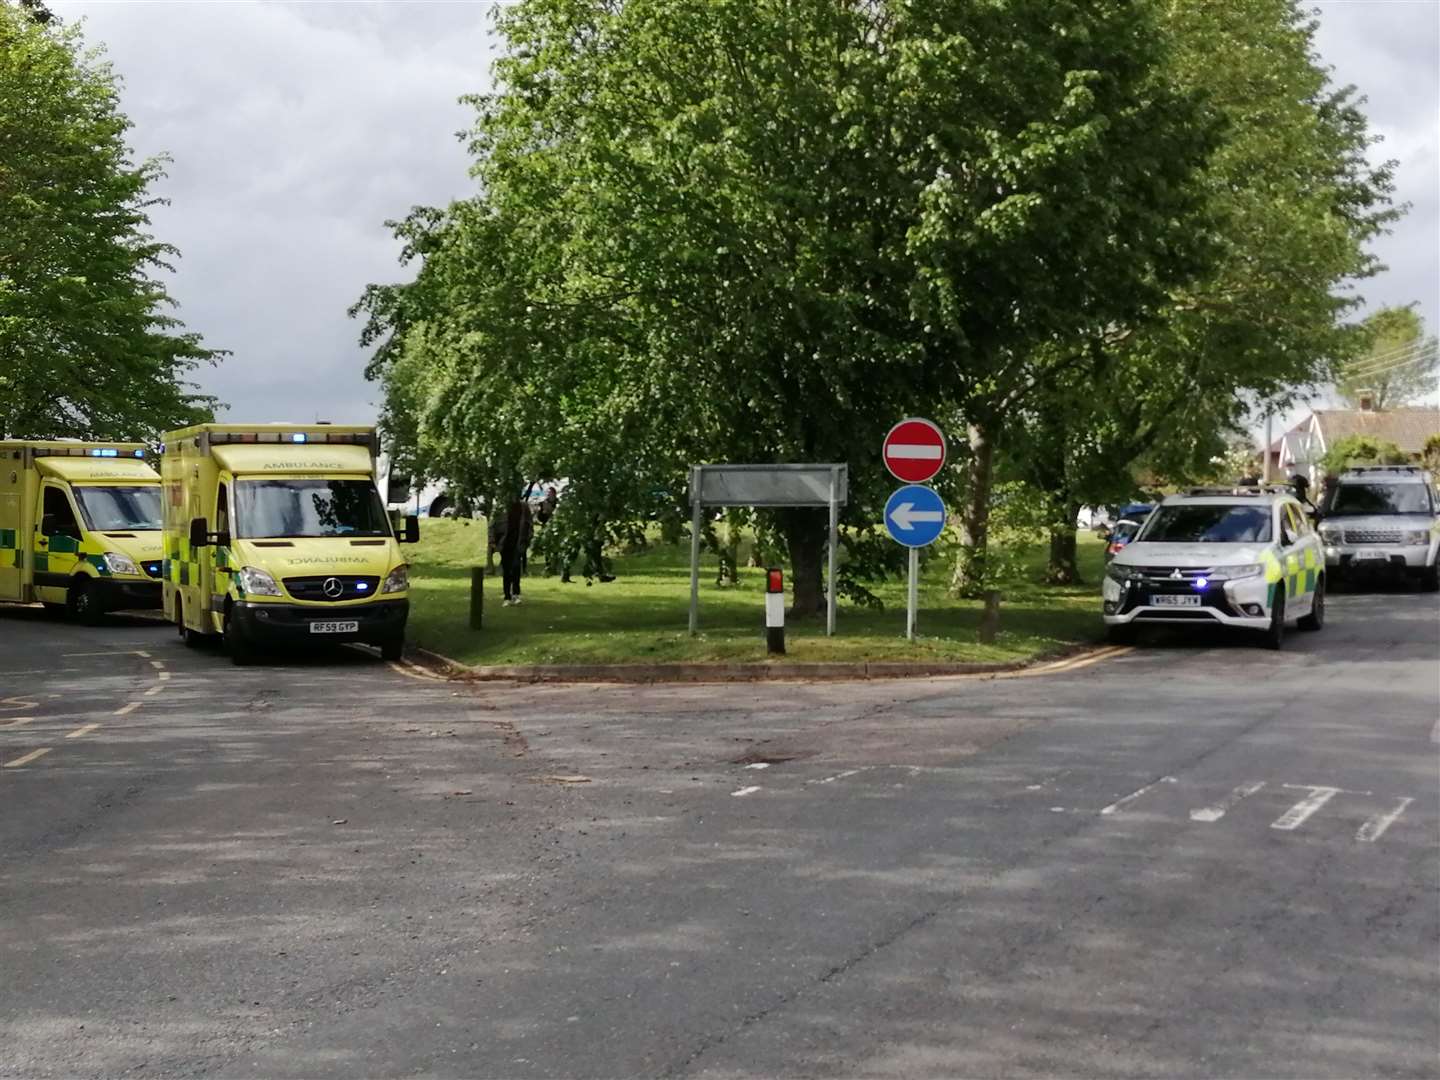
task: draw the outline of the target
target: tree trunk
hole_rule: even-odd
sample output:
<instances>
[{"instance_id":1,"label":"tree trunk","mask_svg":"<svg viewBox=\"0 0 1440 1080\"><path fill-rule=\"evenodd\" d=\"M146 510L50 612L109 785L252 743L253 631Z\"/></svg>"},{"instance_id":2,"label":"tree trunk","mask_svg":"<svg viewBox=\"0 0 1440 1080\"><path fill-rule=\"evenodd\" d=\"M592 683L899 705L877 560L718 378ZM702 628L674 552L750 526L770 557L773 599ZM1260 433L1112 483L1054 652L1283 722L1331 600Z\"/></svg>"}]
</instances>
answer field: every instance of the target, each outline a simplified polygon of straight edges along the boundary
<instances>
[{"instance_id":1,"label":"tree trunk","mask_svg":"<svg viewBox=\"0 0 1440 1080\"><path fill-rule=\"evenodd\" d=\"M791 616L799 618L813 617L825 613L826 607L823 579L828 538L828 514L826 510L813 508L793 508L779 511L780 526L788 547L791 570L792 598Z\"/></svg>"},{"instance_id":2,"label":"tree trunk","mask_svg":"<svg viewBox=\"0 0 1440 1080\"><path fill-rule=\"evenodd\" d=\"M993 444L988 426L972 422L967 427L969 455L967 503L960 517L960 545L951 582L951 593L958 596L976 596L983 587L993 465Z\"/></svg>"},{"instance_id":3,"label":"tree trunk","mask_svg":"<svg viewBox=\"0 0 1440 1080\"><path fill-rule=\"evenodd\" d=\"M1052 584L1066 585L1081 584L1082 580L1078 570L1076 530L1075 522L1080 508L1077 501L1067 500L1060 506L1065 518L1052 524L1049 531L1049 561L1046 580Z\"/></svg>"}]
</instances>

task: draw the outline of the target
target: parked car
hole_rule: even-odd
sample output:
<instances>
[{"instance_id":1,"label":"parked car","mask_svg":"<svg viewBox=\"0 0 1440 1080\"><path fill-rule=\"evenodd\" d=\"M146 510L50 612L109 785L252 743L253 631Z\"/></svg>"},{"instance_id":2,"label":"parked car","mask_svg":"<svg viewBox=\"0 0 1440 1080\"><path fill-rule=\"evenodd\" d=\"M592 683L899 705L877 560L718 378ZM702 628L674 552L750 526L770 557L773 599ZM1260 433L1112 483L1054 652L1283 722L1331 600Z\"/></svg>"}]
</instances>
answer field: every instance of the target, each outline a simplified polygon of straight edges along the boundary
<instances>
[{"instance_id":1,"label":"parked car","mask_svg":"<svg viewBox=\"0 0 1440 1080\"><path fill-rule=\"evenodd\" d=\"M1412 466L1380 466L1349 469L1337 476L1323 501L1320 535L1324 544L1325 560L1332 580L1338 581L1366 574L1386 574L1411 577L1426 591L1440 591L1440 513L1429 473Z\"/></svg>"},{"instance_id":2,"label":"parked car","mask_svg":"<svg viewBox=\"0 0 1440 1080\"><path fill-rule=\"evenodd\" d=\"M1140 527L1141 523L1126 519L1116 523L1111 530L1107 539L1105 558L1107 563L1129 543L1133 540Z\"/></svg>"}]
</instances>

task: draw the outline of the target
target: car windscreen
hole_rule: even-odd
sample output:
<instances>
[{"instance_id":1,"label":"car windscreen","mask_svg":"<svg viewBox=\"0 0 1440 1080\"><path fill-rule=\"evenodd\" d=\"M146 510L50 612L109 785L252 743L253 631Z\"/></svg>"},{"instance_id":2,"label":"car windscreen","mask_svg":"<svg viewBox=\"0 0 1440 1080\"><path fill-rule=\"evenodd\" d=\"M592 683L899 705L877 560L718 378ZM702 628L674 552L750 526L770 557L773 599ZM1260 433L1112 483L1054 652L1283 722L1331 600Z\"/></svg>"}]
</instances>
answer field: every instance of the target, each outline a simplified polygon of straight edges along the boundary
<instances>
[{"instance_id":1,"label":"car windscreen","mask_svg":"<svg viewBox=\"0 0 1440 1080\"><path fill-rule=\"evenodd\" d=\"M129 486L90 486L76 485L72 489L88 528L93 531L142 531L159 530L163 526L160 488L158 484Z\"/></svg>"},{"instance_id":2,"label":"car windscreen","mask_svg":"<svg viewBox=\"0 0 1440 1080\"><path fill-rule=\"evenodd\" d=\"M235 485L235 535L244 538L292 538L340 536L379 537L392 535L384 508L372 481L357 479L266 479L237 481Z\"/></svg>"},{"instance_id":3,"label":"car windscreen","mask_svg":"<svg viewBox=\"0 0 1440 1080\"><path fill-rule=\"evenodd\" d=\"M1347 516L1401 514L1433 514L1431 496L1425 483L1390 484L1342 483L1332 489L1326 514L1330 516Z\"/></svg>"},{"instance_id":4,"label":"car windscreen","mask_svg":"<svg viewBox=\"0 0 1440 1080\"><path fill-rule=\"evenodd\" d=\"M1265 505L1205 504L1159 506L1148 518L1137 540L1148 542L1193 543L1262 543L1271 541L1271 508Z\"/></svg>"}]
</instances>

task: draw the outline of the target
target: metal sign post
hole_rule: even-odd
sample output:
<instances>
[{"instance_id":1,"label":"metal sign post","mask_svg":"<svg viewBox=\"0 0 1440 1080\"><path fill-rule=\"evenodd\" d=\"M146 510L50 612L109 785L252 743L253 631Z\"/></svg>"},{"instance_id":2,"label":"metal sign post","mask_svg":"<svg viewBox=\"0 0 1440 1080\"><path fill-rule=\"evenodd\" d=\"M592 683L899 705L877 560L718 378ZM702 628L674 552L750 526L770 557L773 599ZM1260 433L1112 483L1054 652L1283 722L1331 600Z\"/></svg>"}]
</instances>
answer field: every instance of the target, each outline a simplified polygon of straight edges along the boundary
<instances>
[{"instance_id":1,"label":"metal sign post","mask_svg":"<svg viewBox=\"0 0 1440 1080\"><path fill-rule=\"evenodd\" d=\"M908 641L915 641L917 621L919 549L934 542L943 530L947 518L943 502L934 490L922 485L944 468L946 443L940 426L927 419L912 417L898 422L887 435L882 446L882 457L890 473L907 484L893 492L885 506L883 522L893 540L908 547L908 574L906 636Z\"/></svg>"},{"instance_id":2,"label":"metal sign post","mask_svg":"<svg viewBox=\"0 0 1440 1080\"><path fill-rule=\"evenodd\" d=\"M839 507L846 503L848 496L848 465L841 463L822 464L738 465L699 465L691 467L690 492L693 513L692 524L689 631L693 635L698 632L700 534L703 527L705 507L739 506L768 508L827 507L829 512L827 579L827 635L833 635L835 630L836 597L835 586Z\"/></svg>"}]
</instances>

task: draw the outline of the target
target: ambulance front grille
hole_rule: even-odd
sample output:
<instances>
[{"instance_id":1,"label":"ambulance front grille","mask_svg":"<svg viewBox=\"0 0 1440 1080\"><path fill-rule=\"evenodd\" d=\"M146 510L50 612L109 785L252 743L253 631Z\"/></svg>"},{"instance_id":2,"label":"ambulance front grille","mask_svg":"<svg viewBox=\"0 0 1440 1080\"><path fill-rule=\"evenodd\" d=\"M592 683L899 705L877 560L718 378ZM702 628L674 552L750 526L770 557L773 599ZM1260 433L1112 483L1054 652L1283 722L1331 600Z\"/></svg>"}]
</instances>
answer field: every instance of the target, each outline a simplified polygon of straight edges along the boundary
<instances>
[{"instance_id":1,"label":"ambulance front grille","mask_svg":"<svg viewBox=\"0 0 1440 1080\"><path fill-rule=\"evenodd\" d=\"M298 600L328 602L368 598L376 593L379 583L379 577L344 575L320 575L322 576L289 577L284 579L284 586L291 596Z\"/></svg>"}]
</instances>

